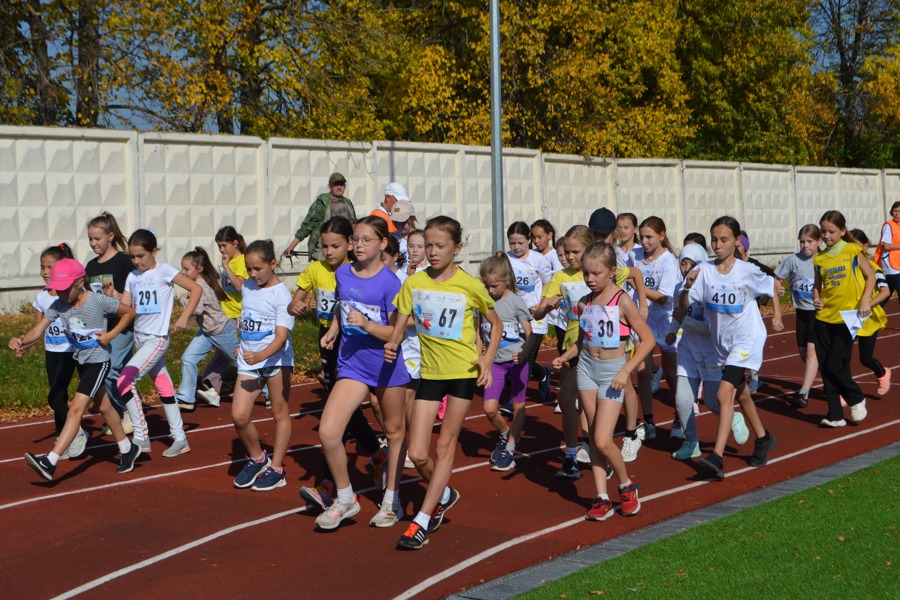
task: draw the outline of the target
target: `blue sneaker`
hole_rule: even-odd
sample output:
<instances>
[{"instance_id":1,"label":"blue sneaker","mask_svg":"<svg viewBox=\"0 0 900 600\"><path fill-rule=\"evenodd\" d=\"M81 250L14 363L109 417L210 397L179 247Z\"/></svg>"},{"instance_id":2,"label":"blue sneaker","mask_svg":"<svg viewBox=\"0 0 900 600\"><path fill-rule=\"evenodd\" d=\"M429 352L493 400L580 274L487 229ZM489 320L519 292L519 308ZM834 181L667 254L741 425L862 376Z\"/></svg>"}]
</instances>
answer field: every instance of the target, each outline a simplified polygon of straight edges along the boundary
<instances>
[{"instance_id":1,"label":"blue sneaker","mask_svg":"<svg viewBox=\"0 0 900 600\"><path fill-rule=\"evenodd\" d=\"M539 394L541 399L545 400L549 397L551 389L551 371L549 367L543 367L544 371L544 376L539 383Z\"/></svg>"},{"instance_id":2,"label":"blue sneaker","mask_svg":"<svg viewBox=\"0 0 900 600\"><path fill-rule=\"evenodd\" d=\"M262 475L257 478L251 489L254 491L269 491L286 485L284 468L280 473L270 466L268 466Z\"/></svg>"},{"instance_id":3,"label":"blue sneaker","mask_svg":"<svg viewBox=\"0 0 900 600\"><path fill-rule=\"evenodd\" d=\"M271 460L264 450L264 460L260 462L256 462L253 458L247 457L247 462L244 467L234 480L234 486L241 489L251 487L259 476L260 477L271 464Z\"/></svg>"},{"instance_id":4,"label":"blue sneaker","mask_svg":"<svg viewBox=\"0 0 900 600\"><path fill-rule=\"evenodd\" d=\"M497 463L503 451L505 450L507 442L507 438L501 437L498 442L496 446L493 450L490 457L490 464L493 465Z\"/></svg>"},{"instance_id":5,"label":"blue sneaker","mask_svg":"<svg viewBox=\"0 0 900 600\"><path fill-rule=\"evenodd\" d=\"M504 446L498 458L494 463L492 470L495 471L507 471L513 469L516 465L513 453L508 450L505 445Z\"/></svg>"},{"instance_id":6,"label":"blue sneaker","mask_svg":"<svg viewBox=\"0 0 900 600\"><path fill-rule=\"evenodd\" d=\"M679 419L678 420L677 416L673 422L670 434L670 438L677 439L685 439L684 429Z\"/></svg>"},{"instance_id":7,"label":"blue sneaker","mask_svg":"<svg viewBox=\"0 0 900 600\"><path fill-rule=\"evenodd\" d=\"M692 458L698 458L702 455L699 447L699 443L693 443L686 440L678 451L672 452L672 457L677 460L689 460Z\"/></svg>"},{"instance_id":8,"label":"blue sneaker","mask_svg":"<svg viewBox=\"0 0 900 600\"><path fill-rule=\"evenodd\" d=\"M742 445L748 441L749 437L749 430L745 423L743 415L735 410L731 426L731 430L736 443Z\"/></svg>"},{"instance_id":9,"label":"blue sneaker","mask_svg":"<svg viewBox=\"0 0 900 600\"><path fill-rule=\"evenodd\" d=\"M574 479L572 480L579 479L581 476L576 460L565 456L562 467L556 474L556 478Z\"/></svg>"}]
</instances>

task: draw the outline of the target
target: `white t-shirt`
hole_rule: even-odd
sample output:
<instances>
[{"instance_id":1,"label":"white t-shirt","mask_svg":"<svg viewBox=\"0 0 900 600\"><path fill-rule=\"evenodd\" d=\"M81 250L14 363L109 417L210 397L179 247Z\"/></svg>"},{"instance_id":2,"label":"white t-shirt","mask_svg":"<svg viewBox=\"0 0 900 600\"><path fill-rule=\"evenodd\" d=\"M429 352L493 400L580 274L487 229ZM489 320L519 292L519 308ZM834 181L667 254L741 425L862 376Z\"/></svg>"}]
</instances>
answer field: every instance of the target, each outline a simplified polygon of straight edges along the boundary
<instances>
[{"instance_id":1,"label":"white t-shirt","mask_svg":"<svg viewBox=\"0 0 900 600\"><path fill-rule=\"evenodd\" d=\"M890 256L890 252L900 252L900 250L894 250L892 251L884 251L881 267L885 275L894 275L900 273L900 272L891 267L889 258ZM900 243L900 241L897 242L893 241L891 227L889 223L885 223L882 230L881 242L888 244Z\"/></svg>"},{"instance_id":2,"label":"white t-shirt","mask_svg":"<svg viewBox=\"0 0 900 600\"><path fill-rule=\"evenodd\" d=\"M713 261L698 264L699 274L689 291L689 301L702 302L705 317L709 323L711 336L716 352L719 367L728 365L758 370L762 363L762 353L767 334L756 300L760 296L774 297L774 279L766 275L756 266L738 259L729 273L724 275L719 273Z\"/></svg>"},{"instance_id":3,"label":"white t-shirt","mask_svg":"<svg viewBox=\"0 0 900 600\"><path fill-rule=\"evenodd\" d=\"M44 339L45 349L48 352L71 352L75 351L65 334L65 327L61 319L58 318L49 325L45 331ZM42 314L46 313L47 309L57 300L57 296L53 296L46 290L41 290L31 305Z\"/></svg>"},{"instance_id":4,"label":"white t-shirt","mask_svg":"<svg viewBox=\"0 0 900 600\"><path fill-rule=\"evenodd\" d=\"M636 260L634 266L642 272L646 289L660 292L668 298L664 305L648 300L648 315L647 322L654 335L665 335L668 331L674 307L674 295L676 284L682 279L677 258L670 252L666 250L656 259L649 261L642 256Z\"/></svg>"},{"instance_id":5,"label":"white t-shirt","mask_svg":"<svg viewBox=\"0 0 900 600\"><path fill-rule=\"evenodd\" d=\"M241 352L238 356L238 370L252 370L293 365L294 360L290 334L294 326L294 317L287 312L287 308L293 298L283 282L268 288L261 288L253 281L249 279L243 283L242 292L241 332L240 337ZM263 350L273 342L277 327L286 327L289 333L283 347L277 352L264 361L249 366L243 359L243 352L258 352Z\"/></svg>"},{"instance_id":6,"label":"white t-shirt","mask_svg":"<svg viewBox=\"0 0 900 600\"><path fill-rule=\"evenodd\" d=\"M543 285L549 282L553 274L552 267L547 257L538 252L529 250L528 254L522 258L517 258L511 250L506 253L513 268L518 294L525 303L527 308L540 304L542 296ZM534 334L546 334L548 330L548 318L538 321L534 321L532 325Z\"/></svg>"},{"instance_id":7,"label":"white t-shirt","mask_svg":"<svg viewBox=\"0 0 900 600\"><path fill-rule=\"evenodd\" d=\"M162 337L168 335L174 300L174 287L173 280L180 272L172 266L164 263L157 263L154 268L145 272L134 270L128 275L125 286L125 291L131 293L132 305L136 312L134 323L134 332Z\"/></svg>"}]
</instances>

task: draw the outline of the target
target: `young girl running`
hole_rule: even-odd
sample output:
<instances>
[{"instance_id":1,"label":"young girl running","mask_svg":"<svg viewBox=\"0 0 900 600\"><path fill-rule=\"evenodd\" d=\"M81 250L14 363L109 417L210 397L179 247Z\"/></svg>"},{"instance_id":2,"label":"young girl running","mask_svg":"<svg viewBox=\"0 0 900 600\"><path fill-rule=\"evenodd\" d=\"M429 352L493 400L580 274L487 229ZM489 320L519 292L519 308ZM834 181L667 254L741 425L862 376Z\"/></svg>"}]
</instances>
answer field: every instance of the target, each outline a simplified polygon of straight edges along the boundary
<instances>
[{"instance_id":1,"label":"young girl running","mask_svg":"<svg viewBox=\"0 0 900 600\"><path fill-rule=\"evenodd\" d=\"M815 224L807 224L800 229L798 236L800 250L783 261L775 271L776 281L778 285L787 280L791 287L791 298L796 317L796 339L800 358L805 364L804 376L800 388L790 400L792 405L801 408L808 406L809 391L814 383L818 368L818 363L815 353L815 308L813 304L813 291L815 276L813 265L813 258L818 252L821 241L821 232Z\"/></svg>"},{"instance_id":2,"label":"young girl running","mask_svg":"<svg viewBox=\"0 0 900 600\"><path fill-rule=\"evenodd\" d=\"M47 401L54 414L55 434L59 436L65 424L69 409L69 397L68 388L78 363L73 358L73 347L66 337L62 321L56 318L44 331L45 367L49 385ZM73 255L69 246L64 243L46 248L40 255L40 273L45 285L50 284L51 268L57 262L65 258L72 259ZM49 287L40 291L31 305L37 310L37 325L49 307L59 298L57 292ZM79 427L76 437L60 458L64 459L77 457L83 453L88 437L86 431Z\"/></svg>"},{"instance_id":3,"label":"young girl running","mask_svg":"<svg viewBox=\"0 0 900 600\"><path fill-rule=\"evenodd\" d=\"M118 473L130 473L141 450L139 446L130 442L123 431L120 418L109 402L104 383L110 365L109 342L130 325L135 313L130 307L106 295L92 294L85 289L87 284L85 270L77 260L65 258L56 262L52 267L47 287L57 293L58 297L45 311L34 327L23 336L10 340L9 346L18 356L41 340L46 329L59 320L62 324L64 337L74 346L74 355L80 380L76 393L68 410L65 423L50 453L38 455L29 452L25 454L26 463L45 479L49 480L53 478L59 460L78 434L83 414L92 398L99 400L101 411L115 438L121 454ZM115 315L119 318L114 328L107 331L107 317Z\"/></svg>"},{"instance_id":4,"label":"young girl running","mask_svg":"<svg viewBox=\"0 0 900 600\"><path fill-rule=\"evenodd\" d=\"M405 333L408 316L414 315L421 346L421 379L413 409L410 427L409 455L419 473L429 484L420 510L397 544L400 549L418 549L428 542L428 536L438 530L446 513L459 500L460 492L448 486L459 434L477 385L490 386L492 381L491 366L502 336L502 323L493 308L494 303L482 283L455 265L454 259L462 248L462 228L456 220L444 215L429 219L425 228L426 251L431 267L410 277L403 285L395 302L398 314L392 335L384 347L385 361L392 362L397 359L399 345ZM490 341L484 354L478 356L475 343L476 333L472 311L474 307L491 323L492 331ZM430 458L429 449L433 426L443 396L448 396L447 407L438 438L436 459Z\"/></svg>"},{"instance_id":5,"label":"young girl running","mask_svg":"<svg viewBox=\"0 0 900 600\"><path fill-rule=\"evenodd\" d=\"M543 286L549 282L553 274L552 265L545 255L529 249L531 233L531 228L525 223L520 221L512 223L506 232L510 249L507 255L514 271L516 292L524 301L529 310L539 305L542 294ZM535 340L527 356L530 377L539 382L539 392L542 399L548 398L550 393L550 369L537 363L537 354L544 336L548 331L548 323L546 319L533 321L532 327Z\"/></svg>"},{"instance_id":6,"label":"young girl running","mask_svg":"<svg viewBox=\"0 0 900 600\"><path fill-rule=\"evenodd\" d=\"M676 345L667 343L665 338L668 333L674 307L673 295L676 285L681 278L675 253L667 237L665 222L658 217L652 215L641 223L639 229L643 255L635 259L634 266L641 271L649 305L647 323L653 333L655 344L659 346L662 357L662 374L666 380L670 391L674 396L677 379L677 364ZM645 440L655 439L656 428L653 416L652 395L653 361L649 354L644 367L638 374L638 391L642 405L644 422L642 426L643 432L637 432ZM673 431L681 429L677 419Z\"/></svg>"},{"instance_id":7,"label":"young girl running","mask_svg":"<svg viewBox=\"0 0 900 600\"><path fill-rule=\"evenodd\" d=\"M236 350L238 346L237 332L233 324L225 315L220 304L226 300L218 274L206 251L198 246L184 255L181 264L181 273L186 277L200 286L202 293L201 299L194 314L198 325L198 331L181 356L181 383L176 393L176 400L180 405L189 404L193 407L197 389L198 364L210 350L217 350L232 357L231 365L236 365ZM214 406L219 406L219 395L208 395L208 401ZM184 305L189 301L189 296L183 296L181 300Z\"/></svg>"},{"instance_id":8,"label":"young girl running","mask_svg":"<svg viewBox=\"0 0 900 600\"><path fill-rule=\"evenodd\" d=\"M221 302L222 310L237 332L241 330L240 320L242 305L242 286L248 275L244 257L246 246L243 236L232 226L224 226L215 234L215 241L222 258L220 270L221 283L226 299ZM196 394L215 406L220 402L221 389L224 373L233 363L233 356L217 350L216 354L207 366L201 378L204 385Z\"/></svg>"},{"instance_id":9,"label":"young girl running","mask_svg":"<svg viewBox=\"0 0 900 600\"><path fill-rule=\"evenodd\" d=\"M883 365L874 355L878 332L887 326L887 316L882 304L891 296L891 289L883 271L874 261L868 260L875 274L875 288L870 303L872 313L857 333L857 337L860 355L860 364L872 370L878 382L877 395L881 398L890 391L891 381L891 370ZM868 250L871 244L866 234L861 229L855 229L850 231L851 236L862 249L862 256L867 258ZM857 272L857 279L861 273Z\"/></svg>"},{"instance_id":10,"label":"young girl running","mask_svg":"<svg viewBox=\"0 0 900 600\"><path fill-rule=\"evenodd\" d=\"M740 233L739 223L732 217L722 216L713 223L710 231L715 261L699 263L698 268L689 273L679 300L681 307L685 309L692 303L702 302L705 316L709 321L712 344L716 352L717 364L722 370L722 378L717 391L719 409L717 434L714 451L698 461L699 467L717 479L724 479L723 452L733 424L735 399L740 403L745 419L757 437L749 465L757 467L764 466L768 460L768 455L775 446L775 438L764 426L750 395L745 376L745 369L760 369L766 333L756 299L764 295L774 298L774 279L764 274L754 265L737 259L735 251ZM773 303L773 328L780 332L780 307L777 301Z\"/></svg>"},{"instance_id":11,"label":"young girl running","mask_svg":"<svg viewBox=\"0 0 900 600\"><path fill-rule=\"evenodd\" d=\"M637 216L632 213L626 212L619 214L616 218L616 240L621 251L625 253L628 257L628 266L635 266L635 261L643 257L643 250L639 233L638 222Z\"/></svg>"},{"instance_id":12,"label":"young girl running","mask_svg":"<svg viewBox=\"0 0 900 600\"><path fill-rule=\"evenodd\" d=\"M326 335L331 325L337 300L335 296L337 284L335 271L343 265L349 264L353 226L345 217L332 217L323 223L319 231L320 250L323 256L322 260L311 263L297 278L297 290L288 308L290 314L300 317L309 307L309 298L314 299L320 340ZM381 468L386 460L386 455L361 408L352 413L348 427L362 453L371 457L370 462L375 472L376 483L381 484ZM332 503L335 496L334 480L327 461L323 460L324 472L319 484L314 487L301 486L300 495L307 502L321 510L327 509ZM325 390L330 394L337 380L337 368L341 337L337 336L330 347L326 348L319 344L320 359Z\"/></svg>"},{"instance_id":13,"label":"young girl running","mask_svg":"<svg viewBox=\"0 0 900 600\"><path fill-rule=\"evenodd\" d=\"M616 253L614 247L604 242L595 242L587 248L581 258L584 281L590 293L578 301L579 329L578 343L572 346L560 357L554 360L555 366L561 366L566 361L579 356L576 372L576 379L580 404L590 424L590 447L592 471L597 495L586 515L587 520L604 521L614 513L607 491L607 464L618 479L622 516L630 516L639 513L638 486L630 480L621 454L613 439L615 427L623 404L623 389L631 379L631 374L654 348L648 344L639 344L629 360L626 356L626 346L630 343L632 327L640 338L648 339L651 333L633 301L616 283Z\"/></svg>"},{"instance_id":14,"label":"young girl running","mask_svg":"<svg viewBox=\"0 0 900 600\"><path fill-rule=\"evenodd\" d=\"M345 520L359 513L361 507L350 483L343 434L353 414L373 392L380 406L388 443L387 482L380 509L370 522L373 527L390 527L403 517L399 494L399 482L405 451L405 389L410 377L401 359L393 364L384 362L384 344L393 331L396 308L392 302L402 286L395 274L382 263L382 254L391 236L383 218L368 215L356 222L351 240L356 259L353 264L340 266L336 272L337 287L335 297L340 309L320 343L325 348L331 347L337 338L341 338L337 370L338 378L325 405L319 429L322 447L336 486L336 500L316 518L316 525L323 530L335 529Z\"/></svg>"},{"instance_id":15,"label":"young girl running","mask_svg":"<svg viewBox=\"0 0 900 600\"><path fill-rule=\"evenodd\" d=\"M490 296L495 302L494 309L502 323L502 337L492 365L492 384L484 390L484 413L499 435L499 441L491 455L492 471L507 471L515 467L514 452L525 421L525 405L528 376L528 357L537 340L531 324L532 317L523 298L517 295L517 275L507 255L500 253L481 262L480 276ZM499 402L508 376L510 383L510 391L513 410L512 423L508 426L499 411ZM488 344L493 329L487 320L479 319L482 336L479 346Z\"/></svg>"},{"instance_id":16,"label":"young girl running","mask_svg":"<svg viewBox=\"0 0 900 600\"><path fill-rule=\"evenodd\" d=\"M87 226L88 242L92 250L97 256L85 265L86 276L91 292L120 300L125 289L125 284L128 276L134 268L127 252L127 241L114 216L105 211L90 221ZM133 356L134 336L133 328L131 324L110 341L110 367L106 376L106 386L111 403L122 420L125 433L133 433L132 419L138 417L137 406L141 402L140 395L135 396L135 404L127 408L119 393L117 382L122 369ZM116 317L112 316L109 323L109 329L115 328L117 321ZM104 434L109 432L105 429Z\"/></svg>"},{"instance_id":17,"label":"young girl running","mask_svg":"<svg viewBox=\"0 0 900 600\"><path fill-rule=\"evenodd\" d=\"M121 301L135 309L134 325L136 352L123 369L117 383L119 392L126 404L134 398L136 381L149 373L160 396L173 441L172 445L162 453L164 457L174 457L190 451L183 428L182 418L175 397L174 386L166 368L164 357L169 345L169 329L174 302L174 284L189 291L190 298L182 314L173 327L175 333L185 331L189 317L194 313L201 301L202 287L168 264L156 262L155 258L158 251L157 238L151 230L139 229L128 240L129 253L135 269L129 274ZM142 452L150 452L150 440L142 406L136 403L138 418L134 423L134 442L141 447Z\"/></svg>"},{"instance_id":18,"label":"young girl running","mask_svg":"<svg viewBox=\"0 0 900 600\"><path fill-rule=\"evenodd\" d=\"M850 368L850 361L852 354L853 338L840 312L857 310L859 318L865 319L871 315L870 299L875 285L875 274L868 260L860 260L861 250L847 230L845 218L840 212L832 210L825 212L820 220L820 228L826 248L813 259L815 271L814 303L816 310L815 338L816 351L828 404L828 414L819 422L822 427L838 427L846 425L841 404L841 396L850 408L851 419L856 422L863 420L867 415L865 398L859 385L853 380ZM858 270L865 280L863 286L857 275Z\"/></svg>"},{"instance_id":19,"label":"young girl running","mask_svg":"<svg viewBox=\"0 0 900 600\"><path fill-rule=\"evenodd\" d=\"M293 366L293 349L290 341L295 319L287 312L292 295L275 274L277 263L273 242L269 240L257 240L248 245L244 256L249 277L242 285L242 299L240 349L238 357L238 371L232 407L232 418L236 431L248 454L246 464L234 479L234 486L238 488L251 488L255 491L266 491L286 486L283 463L291 437L291 424L287 398L289 393ZM258 431L251 417L254 403L266 384L270 393L271 409L275 423L275 438L271 459L261 447Z\"/></svg>"},{"instance_id":20,"label":"young girl running","mask_svg":"<svg viewBox=\"0 0 900 600\"><path fill-rule=\"evenodd\" d=\"M428 263L425 251L425 244L424 231L420 229L415 229L410 231L407 237L407 248L409 257L409 261L406 266L405 271L408 276L413 274L428 267Z\"/></svg>"}]
</instances>

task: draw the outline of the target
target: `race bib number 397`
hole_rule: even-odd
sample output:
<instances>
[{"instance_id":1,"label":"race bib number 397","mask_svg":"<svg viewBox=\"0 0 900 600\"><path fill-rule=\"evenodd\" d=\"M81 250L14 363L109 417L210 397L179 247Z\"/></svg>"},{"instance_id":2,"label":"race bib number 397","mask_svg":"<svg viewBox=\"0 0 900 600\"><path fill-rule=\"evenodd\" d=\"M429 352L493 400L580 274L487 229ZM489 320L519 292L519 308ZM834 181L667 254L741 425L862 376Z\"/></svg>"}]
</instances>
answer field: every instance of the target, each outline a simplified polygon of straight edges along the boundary
<instances>
[{"instance_id":1,"label":"race bib number 397","mask_svg":"<svg viewBox=\"0 0 900 600\"><path fill-rule=\"evenodd\" d=\"M461 340L466 307L466 298L464 294L441 292L426 290L414 290L412 294L413 308L418 333L430 337L449 340Z\"/></svg>"}]
</instances>

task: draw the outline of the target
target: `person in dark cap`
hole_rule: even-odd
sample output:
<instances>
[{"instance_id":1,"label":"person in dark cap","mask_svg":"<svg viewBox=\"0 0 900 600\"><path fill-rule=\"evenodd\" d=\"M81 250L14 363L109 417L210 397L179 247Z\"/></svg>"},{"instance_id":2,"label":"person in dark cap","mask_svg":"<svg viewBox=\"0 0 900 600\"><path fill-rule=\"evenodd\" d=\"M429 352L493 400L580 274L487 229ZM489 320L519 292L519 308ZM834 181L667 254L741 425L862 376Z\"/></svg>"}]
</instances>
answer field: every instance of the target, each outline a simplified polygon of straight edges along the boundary
<instances>
[{"instance_id":1,"label":"person in dark cap","mask_svg":"<svg viewBox=\"0 0 900 600\"><path fill-rule=\"evenodd\" d=\"M290 245L282 252L282 256L289 257L299 242L308 237L308 260L311 262L322 259L319 241L319 229L324 222L333 217L343 217L353 222L356 218L355 209L350 199L344 195L347 181L341 173L335 172L330 175L328 182L329 192L321 194L314 201Z\"/></svg>"},{"instance_id":2,"label":"person in dark cap","mask_svg":"<svg viewBox=\"0 0 900 600\"><path fill-rule=\"evenodd\" d=\"M604 242L612 245L616 252L616 258L617 266L624 267L629 267L634 266L629 263L628 257L615 241L614 236L617 225L617 220L616 216L612 211L605 207L601 207L592 213L588 222L588 226L592 233L595 242Z\"/></svg>"}]
</instances>

